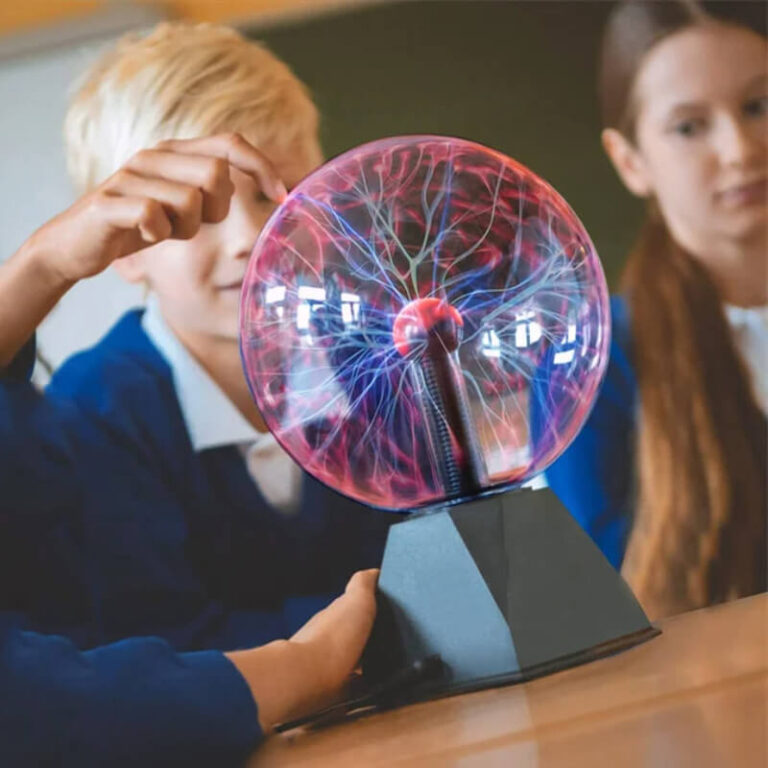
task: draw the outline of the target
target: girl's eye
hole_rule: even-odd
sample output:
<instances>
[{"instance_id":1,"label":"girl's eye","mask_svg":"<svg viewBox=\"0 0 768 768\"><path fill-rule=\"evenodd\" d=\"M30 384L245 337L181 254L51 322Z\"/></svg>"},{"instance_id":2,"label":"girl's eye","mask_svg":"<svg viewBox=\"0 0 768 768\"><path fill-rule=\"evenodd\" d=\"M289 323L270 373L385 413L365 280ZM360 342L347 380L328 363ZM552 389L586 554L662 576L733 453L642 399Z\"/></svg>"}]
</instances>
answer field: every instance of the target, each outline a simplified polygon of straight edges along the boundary
<instances>
[{"instance_id":1,"label":"girl's eye","mask_svg":"<svg viewBox=\"0 0 768 768\"><path fill-rule=\"evenodd\" d=\"M762 97L749 100L744 106L744 112L747 116L754 117L764 117L768 111L768 96L764 96Z\"/></svg>"},{"instance_id":2,"label":"girl's eye","mask_svg":"<svg viewBox=\"0 0 768 768\"><path fill-rule=\"evenodd\" d=\"M672 130L679 135L689 139L702 133L705 127L705 121L699 118L683 120L675 124Z\"/></svg>"}]
</instances>

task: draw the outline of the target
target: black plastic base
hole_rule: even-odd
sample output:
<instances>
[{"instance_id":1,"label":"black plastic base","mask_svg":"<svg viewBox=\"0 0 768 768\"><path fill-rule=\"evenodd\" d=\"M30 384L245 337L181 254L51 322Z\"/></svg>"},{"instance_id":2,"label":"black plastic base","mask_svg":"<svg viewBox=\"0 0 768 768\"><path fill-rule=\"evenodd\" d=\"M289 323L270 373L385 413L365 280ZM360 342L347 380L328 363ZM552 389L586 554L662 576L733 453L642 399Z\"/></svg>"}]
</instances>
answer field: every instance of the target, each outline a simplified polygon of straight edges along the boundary
<instances>
[{"instance_id":1,"label":"black plastic base","mask_svg":"<svg viewBox=\"0 0 768 768\"><path fill-rule=\"evenodd\" d=\"M632 592L550 490L517 491L415 517L390 528L379 581L379 613L362 663L366 679L371 686L391 678L394 673L428 656L439 655L444 663L445 675L412 691L405 699L427 698L528 680L620 651L660 634L650 623Z\"/></svg>"}]
</instances>

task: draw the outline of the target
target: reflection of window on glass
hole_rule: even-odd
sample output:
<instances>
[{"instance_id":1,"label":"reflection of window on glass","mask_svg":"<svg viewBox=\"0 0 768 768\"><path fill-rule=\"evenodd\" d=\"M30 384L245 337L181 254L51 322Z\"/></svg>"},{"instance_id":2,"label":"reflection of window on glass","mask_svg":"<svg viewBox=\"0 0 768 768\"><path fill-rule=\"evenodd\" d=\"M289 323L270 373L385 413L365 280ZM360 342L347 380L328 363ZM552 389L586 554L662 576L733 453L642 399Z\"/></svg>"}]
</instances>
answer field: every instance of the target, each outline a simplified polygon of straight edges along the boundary
<instances>
[{"instance_id":1,"label":"reflection of window on glass","mask_svg":"<svg viewBox=\"0 0 768 768\"><path fill-rule=\"evenodd\" d=\"M341 293L341 299L342 303L341 306L342 318L345 325L352 327L359 327L360 317L360 296L350 293Z\"/></svg>"},{"instance_id":2,"label":"reflection of window on glass","mask_svg":"<svg viewBox=\"0 0 768 768\"><path fill-rule=\"evenodd\" d=\"M516 318L517 322L515 332L515 346L519 348L525 348L537 342L541 339L542 333L541 325L535 320L536 313L529 310L518 314Z\"/></svg>"},{"instance_id":3,"label":"reflection of window on glass","mask_svg":"<svg viewBox=\"0 0 768 768\"><path fill-rule=\"evenodd\" d=\"M555 354L553 360L553 365L560 365L569 363L573 361L575 354L575 349L572 345L571 348L558 350ZM576 328L575 324L569 324L567 328L567 333L562 342L563 345L568 344L573 345L576 340Z\"/></svg>"},{"instance_id":4,"label":"reflection of window on glass","mask_svg":"<svg viewBox=\"0 0 768 768\"><path fill-rule=\"evenodd\" d=\"M285 309L282 303L284 301L286 293L286 287L282 285L268 287L265 293L264 303L267 305L274 305L274 310L277 318L283 318Z\"/></svg>"}]
</instances>

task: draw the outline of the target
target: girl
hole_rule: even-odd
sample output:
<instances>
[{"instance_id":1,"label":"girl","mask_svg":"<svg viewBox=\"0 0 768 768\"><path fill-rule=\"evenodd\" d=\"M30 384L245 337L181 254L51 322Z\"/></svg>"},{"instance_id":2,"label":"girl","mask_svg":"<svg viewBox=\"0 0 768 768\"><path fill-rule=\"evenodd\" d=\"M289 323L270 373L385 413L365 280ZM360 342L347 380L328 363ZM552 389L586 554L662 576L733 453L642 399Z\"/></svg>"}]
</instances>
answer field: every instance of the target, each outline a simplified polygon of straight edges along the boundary
<instances>
[{"instance_id":1,"label":"girl","mask_svg":"<svg viewBox=\"0 0 768 768\"><path fill-rule=\"evenodd\" d=\"M630 2L616 6L605 31L600 76L604 148L628 191L647 200L646 220L625 269L622 298L613 301L614 339L609 372L592 416L577 440L547 474L552 487L617 566L623 559L622 572L651 616L658 617L766 589L766 412L768 408L768 210L766 203L768 144L765 7L760 3Z\"/></svg>"}]
</instances>

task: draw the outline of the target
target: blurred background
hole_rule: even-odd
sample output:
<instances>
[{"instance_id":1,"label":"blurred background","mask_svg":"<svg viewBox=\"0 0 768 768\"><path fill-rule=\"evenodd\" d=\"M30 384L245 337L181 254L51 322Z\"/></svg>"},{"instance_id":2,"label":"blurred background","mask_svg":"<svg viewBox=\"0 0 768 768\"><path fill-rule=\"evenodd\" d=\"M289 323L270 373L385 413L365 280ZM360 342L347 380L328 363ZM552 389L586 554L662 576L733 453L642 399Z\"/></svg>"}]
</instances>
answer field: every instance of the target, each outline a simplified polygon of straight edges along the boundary
<instances>
[{"instance_id":1,"label":"blurred background","mask_svg":"<svg viewBox=\"0 0 768 768\"><path fill-rule=\"evenodd\" d=\"M400 0L168 0L162 3L125 0L23 0L0 3L0 146L3 184L0 188L0 260L7 257L42 223L74 200L65 170L61 131L70 86L101 48L129 30L148 28L164 18L229 23L265 44L288 63L311 90L322 114L322 137L328 158L366 140L403 133L436 133L470 138L505 152L544 177L561 192L584 222L601 256L611 287L615 290L622 263L640 219L641 209L621 188L600 148L595 76L600 31L611 4L602 0ZM39 343L43 355L54 367L75 350L91 345L129 307L141 302L140 290L122 283L112 271L75 287L40 328Z\"/></svg>"}]
</instances>

